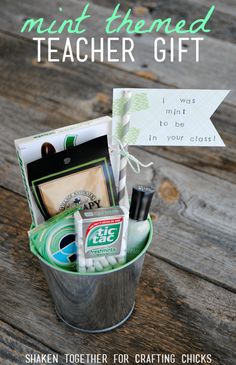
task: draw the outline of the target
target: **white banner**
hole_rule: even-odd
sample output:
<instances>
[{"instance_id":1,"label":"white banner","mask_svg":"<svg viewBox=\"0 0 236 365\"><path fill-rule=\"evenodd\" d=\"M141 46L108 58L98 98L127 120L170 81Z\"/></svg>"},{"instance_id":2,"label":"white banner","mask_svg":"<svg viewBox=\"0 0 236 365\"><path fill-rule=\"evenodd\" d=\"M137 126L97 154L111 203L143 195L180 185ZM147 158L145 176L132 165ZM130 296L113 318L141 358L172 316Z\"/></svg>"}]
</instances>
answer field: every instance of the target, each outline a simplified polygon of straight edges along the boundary
<instances>
[{"instance_id":1,"label":"white banner","mask_svg":"<svg viewBox=\"0 0 236 365\"><path fill-rule=\"evenodd\" d=\"M225 144L219 135L210 118L228 94L229 90L185 90L178 89L174 90L168 89L114 89L113 94L113 135L124 143L131 145L181 146L223 147ZM129 115L129 130L124 133L123 122L123 114ZM126 105L126 100L123 93L128 90L132 95L129 105Z\"/></svg>"}]
</instances>

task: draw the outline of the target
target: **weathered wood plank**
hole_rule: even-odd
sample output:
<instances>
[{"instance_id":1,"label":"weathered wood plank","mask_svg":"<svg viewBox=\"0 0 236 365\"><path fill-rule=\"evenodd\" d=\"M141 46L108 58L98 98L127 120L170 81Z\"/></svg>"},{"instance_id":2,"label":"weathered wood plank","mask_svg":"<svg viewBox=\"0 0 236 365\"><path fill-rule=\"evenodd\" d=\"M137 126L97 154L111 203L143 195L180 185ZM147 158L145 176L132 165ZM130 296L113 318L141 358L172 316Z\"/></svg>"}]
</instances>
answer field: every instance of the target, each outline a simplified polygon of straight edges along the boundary
<instances>
[{"instance_id":1,"label":"weathered wood plank","mask_svg":"<svg viewBox=\"0 0 236 365\"><path fill-rule=\"evenodd\" d=\"M16 158L13 144L8 142L15 138L68 124L74 122L101 114L101 110L109 111L111 107L111 90L114 85L124 85L126 81L126 73L117 71L108 73L104 72L104 65L85 65L77 69L72 66L52 67L40 69L32 64L32 43L23 41L18 41L14 38L6 37L11 40L6 43L5 51L0 65L2 77L0 93L6 96L0 98L0 105L3 117L2 122L1 142L2 168L0 173L2 184L10 189L24 193ZM234 186L225 182L203 174L197 174L191 169L184 169L178 164L172 163L149 154L136 148L135 153L142 159L153 159L155 163L155 169L146 171L144 176L147 182L151 181L153 174L160 175L160 179L172 181L183 195L183 201L177 199L176 204L172 205L166 204L161 210L162 218L160 228L160 235L158 251L159 256L214 280L222 285L229 286L234 285L233 278L235 271L232 264L233 230L225 235L225 226L232 224L229 220L233 217L233 209L230 205L236 195ZM191 157L188 163L186 156L182 155L186 164L192 165L207 172L211 168L219 171L222 178L230 176L234 178L233 161L236 152L233 146L234 138L231 149L219 149L217 153L208 148L204 167L202 150L198 148L199 154L195 154L195 150L191 148ZM202 228L202 222L200 218L196 221L194 214L183 217L181 214L183 202L188 206L188 199L196 205L196 213L202 214L201 204L207 204L202 217L213 220L208 221L200 237L198 227ZM233 139L235 129L231 121L231 111L223 128L227 128L226 135ZM229 166L231 176L224 172L224 161L228 158L232 162ZM129 82L131 86L138 82L144 82L133 75ZM16 53L22 61L20 70L14 61ZM87 82L88 72L94 71L91 67L96 68L93 79ZM219 237L215 240L212 225L217 222L216 233ZM175 229L180 238L180 242L173 239ZM143 177L132 177L131 184ZM10 63L6 55L14 54ZM208 191L215 191L217 185L217 192L206 195ZM210 211L215 208L215 217ZM154 149L158 153L166 150ZM159 212L159 207L155 206L155 212ZM19 88L15 87L17 79L19 84ZM165 166L171 166L166 173ZM169 149L168 154L176 155ZM224 209L228 212L225 218ZM221 247L221 239L225 246ZM188 186L195 186L191 190ZM187 213L192 207L191 203ZM191 229L188 227L191 221ZM177 248L181 245L181 251ZM154 181L156 185L160 182ZM155 254L158 252L153 248ZM203 186L203 191L199 190Z\"/></svg>"},{"instance_id":2,"label":"weathered wood plank","mask_svg":"<svg viewBox=\"0 0 236 365\"><path fill-rule=\"evenodd\" d=\"M233 0L228 0L224 1L220 0L214 0L214 4L216 7L217 11L227 14L231 15L236 16L236 10L235 1ZM193 0L198 4L202 5L211 6L212 5L212 1L210 0ZM187 0L191 3L193 1L191 0ZM227 22L227 20L225 17L225 22Z\"/></svg>"},{"instance_id":3,"label":"weathered wood plank","mask_svg":"<svg viewBox=\"0 0 236 365\"><path fill-rule=\"evenodd\" d=\"M193 43L189 43L188 50L185 61L181 63L172 63L169 59L162 63L156 63L153 56L153 42L157 35L151 34L147 34L140 37L134 37L136 42L135 63L130 61L114 63L114 66L131 72L144 77L159 81L165 84L183 88L215 88L234 89L235 62L236 54L236 45L224 41L220 41L206 36L204 41L201 46L201 61L195 64L195 47ZM0 9L1 23L1 29L19 35L21 26L26 18L31 17L36 18L41 17L45 17L46 21L51 18L51 13L58 13L58 19L74 17L75 14L79 14L87 1L74 2L73 0L69 0L61 14L55 4L54 7L49 0L42 0L40 9L37 5L36 0L25 0L24 3L14 0L9 3L7 0L2 0L3 3ZM92 4L90 4L90 12L94 20L93 24L90 24L86 33L87 38L95 36L95 38L106 37L103 28L106 19L111 13L110 9ZM233 90L226 100L236 106L236 92ZM64 48L66 34L62 34L57 44L57 48ZM24 37L32 38L33 34L24 33ZM79 36L70 35L71 40L75 40ZM87 45L82 49L83 53L87 52ZM161 32L158 35L164 36Z\"/></svg>"},{"instance_id":4,"label":"weathered wood plank","mask_svg":"<svg viewBox=\"0 0 236 365\"><path fill-rule=\"evenodd\" d=\"M235 231L236 223L235 209L236 203L236 185L190 169L150 154L146 154L138 148L134 148L130 151L139 159L145 163L154 162L153 167L147 169L139 176L129 171L128 184L130 188L135 183L151 184L156 187L156 194L152 208L158 217L158 224L155 228L155 237L154 242L149 251L160 257L205 277L214 282L236 291L235 281L236 273L235 261L236 251Z\"/></svg>"},{"instance_id":5,"label":"weathered wood plank","mask_svg":"<svg viewBox=\"0 0 236 365\"><path fill-rule=\"evenodd\" d=\"M0 138L1 163L3 167L0 172L2 184L16 191L24 193L23 187L20 181L19 171L16 160L13 140L22 137L84 120L111 113L112 103L112 87L164 87L160 83L144 79L130 74L127 80L127 73L99 64L88 63L78 66L66 64L60 66L44 64L40 65L34 63L34 47L32 42L21 40L1 33L0 51L1 55L0 64L1 79L0 88L1 129ZM149 149L154 153L191 167L220 177L235 183L236 135L235 121L236 117L236 108L225 104L217 111L214 118L214 122L226 144L227 148L214 149L194 148L155 148Z\"/></svg>"},{"instance_id":6,"label":"weathered wood plank","mask_svg":"<svg viewBox=\"0 0 236 365\"><path fill-rule=\"evenodd\" d=\"M156 18L160 16L166 19L171 14L174 24L183 19L187 20L187 25L191 23L196 19L202 18L206 15L213 3L207 2L209 3L203 2L199 3L191 0L180 0L176 1L166 0L162 0L158 2L156 9L152 12L152 16ZM235 15L227 14L220 12L220 7L217 5L214 14L209 22L209 26L212 30L209 36L225 41L229 42L234 43L236 42L235 37L236 30L235 21Z\"/></svg>"},{"instance_id":7,"label":"weathered wood plank","mask_svg":"<svg viewBox=\"0 0 236 365\"><path fill-rule=\"evenodd\" d=\"M209 23L209 25L212 30L210 37L222 40L226 40L228 42L235 43L235 35L236 29L235 24L236 8L234 0L223 1L219 0L213 2L210 0L179 0L173 1L169 0L147 1L131 0L121 1L121 9L126 12L130 7L137 16L144 17L147 19L155 19L159 18L164 19L170 17L173 19L173 24L176 24L180 20L185 19L188 25L189 24L198 18L199 19L205 16L212 5L215 5L214 15ZM114 8L114 4L108 0L93 0L93 3L98 5L105 6L111 9Z\"/></svg>"},{"instance_id":8,"label":"weathered wood plank","mask_svg":"<svg viewBox=\"0 0 236 365\"><path fill-rule=\"evenodd\" d=\"M159 6L157 5L161 3L165 0L144 0L146 1L138 0L125 0L121 2L121 7L125 12L128 8L133 7L133 8L140 7L144 7L143 8L147 7L152 14L154 8L155 9ZM233 0L224 0L226 1L219 0L214 0L214 4L216 7L216 11L228 14L234 15L236 14L236 10L235 1ZM195 5L197 4L207 6L209 7L213 4L211 0L185 0L188 1L189 5ZM114 5L110 0L92 0L92 3L99 5L105 6L113 9ZM166 1L166 7L171 6L168 1L167 3ZM146 13L145 9L143 9L143 12Z\"/></svg>"},{"instance_id":9,"label":"weathered wood plank","mask_svg":"<svg viewBox=\"0 0 236 365\"><path fill-rule=\"evenodd\" d=\"M99 335L91 335L83 334L67 327L59 321L54 312L51 300L37 261L29 252L26 231L30 222L25 199L16 194L2 189L1 196L0 222L4 227L0 249L1 253L0 258L2 270L1 277L3 284L0 289L2 300L0 310L1 317L11 325L17 324L17 328L41 343L46 343L48 348L60 353L106 353L111 356L115 353L129 353L131 364L136 353L164 353L168 352L176 354L176 364L180 365L181 353L211 353L213 358L212 365L233 365L235 357L235 317L236 299L233 293L174 267L162 261L147 255L140 285L137 296L137 304L135 312L129 321L116 332Z\"/></svg>"},{"instance_id":10,"label":"weathered wood plank","mask_svg":"<svg viewBox=\"0 0 236 365\"><path fill-rule=\"evenodd\" d=\"M207 278L212 281L236 291L234 278L236 274L233 256L236 250L235 241L235 230L236 224L234 211L236 192L236 185L193 170L155 156L137 148L133 148L134 155L146 163L153 161L155 165L137 176L128 171L128 183L130 192L133 184L138 183L153 184L157 190L157 194L153 204L153 210L159 217L159 224L155 232L158 244L151 246L151 252L164 259Z\"/></svg>"},{"instance_id":11,"label":"weathered wood plank","mask_svg":"<svg viewBox=\"0 0 236 365\"><path fill-rule=\"evenodd\" d=\"M26 365L26 354L33 355L37 356L37 355L41 356L43 354L53 354L52 350L47 347L43 345L37 340L36 340L17 329L6 323L0 320L0 332L1 336L0 349L0 363L6 365ZM62 365L66 364L64 357L57 354L58 358L58 364Z\"/></svg>"}]
</instances>

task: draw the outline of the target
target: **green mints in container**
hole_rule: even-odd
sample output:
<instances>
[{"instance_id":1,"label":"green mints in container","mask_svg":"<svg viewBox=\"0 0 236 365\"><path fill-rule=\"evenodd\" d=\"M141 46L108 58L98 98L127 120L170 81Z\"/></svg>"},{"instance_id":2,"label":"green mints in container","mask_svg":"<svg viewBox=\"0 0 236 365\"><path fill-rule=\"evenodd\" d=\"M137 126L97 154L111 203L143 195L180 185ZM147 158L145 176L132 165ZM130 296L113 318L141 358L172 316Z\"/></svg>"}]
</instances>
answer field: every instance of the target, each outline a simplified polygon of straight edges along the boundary
<instances>
[{"instance_id":1,"label":"green mints in container","mask_svg":"<svg viewBox=\"0 0 236 365\"><path fill-rule=\"evenodd\" d=\"M78 258L77 259L77 268L79 272L96 272L106 271L120 266L126 263L127 246L128 210L124 207L120 207L116 206L114 207L102 208L77 212L74 214L77 237Z\"/></svg>"}]
</instances>

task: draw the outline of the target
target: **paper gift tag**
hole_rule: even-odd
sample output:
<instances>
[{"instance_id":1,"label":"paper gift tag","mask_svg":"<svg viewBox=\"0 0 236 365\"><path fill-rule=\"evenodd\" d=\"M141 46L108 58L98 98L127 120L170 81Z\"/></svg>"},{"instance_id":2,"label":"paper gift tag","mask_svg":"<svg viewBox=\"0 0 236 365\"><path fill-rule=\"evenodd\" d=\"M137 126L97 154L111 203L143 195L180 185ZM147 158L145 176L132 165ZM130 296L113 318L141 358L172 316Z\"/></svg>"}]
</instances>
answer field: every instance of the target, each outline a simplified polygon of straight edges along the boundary
<instances>
[{"instance_id":1,"label":"paper gift tag","mask_svg":"<svg viewBox=\"0 0 236 365\"><path fill-rule=\"evenodd\" d=\"M125 102L124 91L129 90L132 94L127 113L130 119L129 130L122 142L131 145L146 145L169 146L216 146L220 147L225 146L210 118L229 92L226 90L202 90L140 89L113 89L113 135L122 140L122 118L125 108Z\"/></svg>"}]
</instances>

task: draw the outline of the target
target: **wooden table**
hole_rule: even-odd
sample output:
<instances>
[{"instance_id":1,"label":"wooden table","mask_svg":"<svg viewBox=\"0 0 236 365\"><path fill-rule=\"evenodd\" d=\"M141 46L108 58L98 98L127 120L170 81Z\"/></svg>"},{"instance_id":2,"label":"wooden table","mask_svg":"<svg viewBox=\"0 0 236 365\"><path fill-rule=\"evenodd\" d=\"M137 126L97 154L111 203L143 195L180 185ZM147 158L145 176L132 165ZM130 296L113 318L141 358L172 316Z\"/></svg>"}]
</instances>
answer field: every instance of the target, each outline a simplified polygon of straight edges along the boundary
<instances>
[{"instance_id":1,"label":"wooden table","mask_svg":"<svg viewBox=\"0 0 236 365\"><path fill-rule=\"evenodd\" d=\"M1 329L0 364L25 364L25 353L59 353L61 365L65 363L64 353L106 353L112 357L114 353L128 353L133 365L135 353L175 353L177 364L181 364L181 355L185 353L203 353L212 355L212 364L233 365L236 360L236 296L235 235L236 177L236 94L233 90L212 118L226 144L227 148L133 148L132 152L144 162L154 161L154 167L148 168L139 176L129 175L130 188L135 181L155 184L156 193L152 208L154 221L154 240L146 257L137 297L135 312L127 323L113 332L99 335L84 334L69 328L57 318L48 289L36 258L29 252L27 234L31 222L13 144L14 139L111 113L112 87L195 88L221 88L234 89L236 72L235 65L236 54L235 35L236 4L234 0L214 1L217 7L211 26L213 30L205 39L199 64L194 63L189 55L182 64L156 64L153 60L150 44L154 38L150 34L135 38L138 49L138 58L135 64L112 64L87 62L82 64L36 62L36 47L31 34L20 34L19 29L27 17L39 17L54 14L63 1L40 0L0 0L0 53L1 167L0 171L1 181L0 223L1 227ZM146 17L149 22L153 18L173 15L174 20L185 17L190 21L205 13L212 2L208 0L159 0L155 1L122 1L122 11L131 6L136 16ZM101 37L101 23L110 12L115 3L107 0L95 0L89 6L99 21L88 32L88 36L95 32ZM85 2L76 0L68 0L63 4L64 18L79 13ZM57 47L63 49L63 36ZM46 59L46 46L42 55Z\"/></svg>"}]
</instances>

